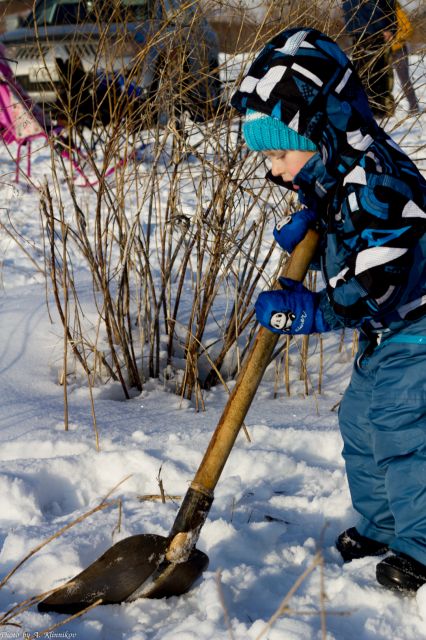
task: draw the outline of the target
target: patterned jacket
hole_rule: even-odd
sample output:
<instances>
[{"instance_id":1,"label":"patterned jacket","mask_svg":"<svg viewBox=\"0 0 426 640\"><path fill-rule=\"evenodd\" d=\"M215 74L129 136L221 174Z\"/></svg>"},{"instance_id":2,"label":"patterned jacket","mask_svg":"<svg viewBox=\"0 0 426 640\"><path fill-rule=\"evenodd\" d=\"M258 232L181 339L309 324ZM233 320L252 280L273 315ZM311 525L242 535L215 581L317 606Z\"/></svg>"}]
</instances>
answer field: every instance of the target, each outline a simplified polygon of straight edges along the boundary
<instances>
[{"instance_id":1,"label":"patterned jacket","mask_svg":"<svg viewBox=\"0 0 426 640\"><path fill-rule=\"evenodd\" d=\"M233 106L243 113L249 108L274 116L317 144L319 152L313 156L294 179L301 203L317 210L323 235L322 269L327 288L322 293L321 305L327 320L333 328L343 325L363 328L368 332L399 328L426 313L426 183L415 165L390 137L377 125L369 108L367 98L352 64L335 42L316 30L299 28L284 31L266 45L251 67L232 99ZM290 187L279 179L275 179L280 185Z\"/></svg>"}]
</instances>

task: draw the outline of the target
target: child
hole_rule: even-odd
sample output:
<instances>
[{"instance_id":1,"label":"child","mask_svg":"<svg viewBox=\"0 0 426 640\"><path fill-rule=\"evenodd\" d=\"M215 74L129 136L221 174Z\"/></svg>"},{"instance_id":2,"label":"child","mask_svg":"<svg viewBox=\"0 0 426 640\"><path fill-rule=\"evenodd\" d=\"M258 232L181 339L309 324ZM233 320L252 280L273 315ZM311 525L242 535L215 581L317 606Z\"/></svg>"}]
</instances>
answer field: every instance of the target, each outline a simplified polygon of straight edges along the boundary
<instances>
[{"instance_id":1,"label":"child","mask_svg":"<svg viewBox=\"0 0 426 640\"><path fill-rule=\"evenodd\" d=\"M375 122L357 74L345 54L331 39L314 29L298 28L281 32L259 54L232 99L232 105L245 115L243 134L250 149L266 152L273 168L267 176L280 185L296 190L303 209L273 231L277 241L290 253L312 225L318 227L321 237L321 262L326 288L316 294L290 279L282 279L283 289L261 293L256 303L257 320L272 331L287 334L322 332L346 326L360 328L360 344L350 384L340 406L339 420L344 444L343 452L353 504L360 521L337 538L336 545L344 561L391 552L377 564L377 581L388 588L413 592L426 582L426 247L425 182L413 163Z\"/></svg>"},{"instance_id":2,"label":"child","mask_svg":"<svg viewBox=\"0 0 426 640\"><path fill-rule=\"evenodd\" d=\"M412 115L416 115L420 113L420 109L415 90L410 77L408 41L412 38L414 31L408 15L399 2L396 2L396 32L391 44L391 49L393 61L393 65L396 71L401 87L403 93L408 103L408 112Z\"/></svg>"}]
</instances>

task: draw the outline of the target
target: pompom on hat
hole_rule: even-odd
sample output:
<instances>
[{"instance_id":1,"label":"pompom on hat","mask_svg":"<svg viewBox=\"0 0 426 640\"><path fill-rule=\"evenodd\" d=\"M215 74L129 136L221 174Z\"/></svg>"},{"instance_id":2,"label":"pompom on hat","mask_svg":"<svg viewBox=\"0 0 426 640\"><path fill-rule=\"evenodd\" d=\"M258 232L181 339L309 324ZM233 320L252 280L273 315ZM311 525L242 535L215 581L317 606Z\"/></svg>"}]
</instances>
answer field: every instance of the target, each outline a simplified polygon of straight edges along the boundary
<instances>
[{"instance_id":1,"label":"pompom on hat","mask_svg":"<svg viewBox=\"0 0 426 640\"><path fill-rule=\"evenodd\" d=\"M317 146L309 139L299 134L294 130L290 128L279 119L254 110L247 109L242 129L244 138L248 147L254 151L277 150L287 150L318 151Z\"/></svg>"}]
</instances>

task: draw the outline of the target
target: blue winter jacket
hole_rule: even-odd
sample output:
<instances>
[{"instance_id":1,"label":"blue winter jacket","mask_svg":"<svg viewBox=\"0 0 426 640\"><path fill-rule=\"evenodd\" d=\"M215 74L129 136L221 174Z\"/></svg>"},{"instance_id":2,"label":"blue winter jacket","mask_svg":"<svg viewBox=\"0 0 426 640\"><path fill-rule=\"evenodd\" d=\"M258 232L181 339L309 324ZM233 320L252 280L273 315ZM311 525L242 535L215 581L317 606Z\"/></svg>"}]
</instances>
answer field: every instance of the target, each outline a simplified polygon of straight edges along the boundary
<instances>
[{"instance_id":1,"label":"blue winter jacket","mask_svg":"<svg viewBox=\"0 0 426 640\"><path fill-rule=\"evenodd\" d=\"M348 33L352 34L358 38L363 36L363 34L372 35L384 31L396 32L396 4L395 0L344 0L342 5L344 14L345 23L345 27Z\"/></svg>"},{"instance_id":2,"label":"blue winter jacket","mask_svg":"<svg viewBox=\"0 0 426 640\"><path fill-rule=\"evenodd\" d=\"M326 286L321 295L321 307L332 329L341 326L360 327L370 332L397 329L426 313L426 183L414 164L390 137L377 125L369 108L367 98L352 64L335 42L316 30L299 28L284 31L267 44L251 67L232 99L233 106L243 113L249 108L276 117L317 144L319 152L313 156L294 179L301 203L317 210L323 235L322 268ZM273 179L283 186L292 187L279 179Z\"/></svg>"}]
</instances>

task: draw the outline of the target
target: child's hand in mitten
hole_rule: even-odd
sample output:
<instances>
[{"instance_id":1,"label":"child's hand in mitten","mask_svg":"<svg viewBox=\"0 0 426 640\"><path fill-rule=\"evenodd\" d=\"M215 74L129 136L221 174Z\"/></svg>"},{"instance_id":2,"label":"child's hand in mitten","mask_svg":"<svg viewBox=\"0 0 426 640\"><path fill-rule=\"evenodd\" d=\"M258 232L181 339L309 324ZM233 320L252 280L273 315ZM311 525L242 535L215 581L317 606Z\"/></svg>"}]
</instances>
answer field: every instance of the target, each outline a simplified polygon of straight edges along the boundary
<instances>
[{"instance_id":1,"label":"child's hand in mitten","mask_svg":"<svg viewBox=\"0 0 426 640\"><path fill-rule=\"evenodd\" d=\"M283 218L275 227L273 233L275 239L282 248L290 254L294 249L305 236L308 230L314 226L317 219L317 214L313 210L305 208Z\"/></svg>"},{"instance_id":2,"label":"child's hand in mitten","mask_svg":"<svg viewBox=\"0 0 426 640\"><path fill-rule=\"evenodd\" d=\"M283 334L306 334L326 332L330 329L319 306L320 294L310 291L301 283L288 278L278 278L283 289L264 292L259 295L255 305L256 316L259 323L273 332Z\"/></svg>"}]
</instances>

